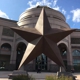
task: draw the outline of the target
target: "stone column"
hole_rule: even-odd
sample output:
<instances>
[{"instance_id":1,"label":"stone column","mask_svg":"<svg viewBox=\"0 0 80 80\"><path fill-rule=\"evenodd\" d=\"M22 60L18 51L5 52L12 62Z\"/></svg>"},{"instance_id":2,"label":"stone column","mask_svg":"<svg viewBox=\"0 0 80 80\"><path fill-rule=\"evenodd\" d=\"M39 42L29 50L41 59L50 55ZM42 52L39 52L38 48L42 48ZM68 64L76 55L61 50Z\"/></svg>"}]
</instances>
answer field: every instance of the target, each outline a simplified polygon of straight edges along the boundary
<instances>
[{"instance_id":1,"label":"stone column","mask_svg":"<svg viewBox=\"0 0 80 80\"><path fill-rule=\"evenodd\" d=\"M49 72L50 68L50 61L51 61L47 56L47 69Z\"/></svg>"},{"instance_id":2,"label":"stone column","mask_svg":"<svg viewBox=\"0 0 80 80\"><path fill-rule=\"evenodd\" d=\"M67 64L68 66L67 67L69 72L71 69L72 64L73 65L72 61L72 57L71 48L71 43L70 36L69 34L69 39L67 52Z\"/></svg>"},{"instance_id":3,"label":"stone column","mask_svg":"<svg viewBox=\"0 0 80 80\"><path fill-rule=\"evenodd\" d=\"M15 64L16 62L16 54L17 56L16 48L16 44L15 40L16 34L14 32L14 37L12 45L12 48L10 60L10 64Z\"/></svg>"},{"instance_id":4,"label":"stone column","mask_svg":"<svg viewBox=\"0 0 80 80\"><path fill-rule=\"evenodd\" d=\"M14 39L13 40L11 53L10 60L10 70L14 70L16 66L16 56L17 52L16 51L16 47L15 36L16 36L14 32ZM13 66L13 67L12 68L12 66Z\"/></svg>"},{"instance_id":5,"label":"stone column","mask_svg":"<svg viewBox=\"0 0 80 80\"><path fill-rule=\"evenodd\" d=\"M0 47L1 45L1 40L3 28L4 27L0 26Z\"/></svg>"}]
</instances>

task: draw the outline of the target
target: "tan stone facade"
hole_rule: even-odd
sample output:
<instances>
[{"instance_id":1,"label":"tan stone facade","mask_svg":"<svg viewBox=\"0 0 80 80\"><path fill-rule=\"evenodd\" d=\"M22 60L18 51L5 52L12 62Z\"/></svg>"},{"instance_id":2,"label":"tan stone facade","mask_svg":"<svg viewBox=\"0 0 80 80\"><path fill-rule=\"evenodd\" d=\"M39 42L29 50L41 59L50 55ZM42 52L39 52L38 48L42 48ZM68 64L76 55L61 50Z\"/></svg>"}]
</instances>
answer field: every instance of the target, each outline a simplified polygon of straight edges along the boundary
<instances>
[{"instance_id":1,"label":"tan stone facade","mask_svg":"<svg viewBox=\"0 0 80 80\"><path fill-rule=\"evenodd\" d=\"M31 9L26 11L21 14L18 22L16 21L0 18L0 69L4 69L5 68L7 70L12 70L16 69L16 68L19 64L20 60L27 46L28 42L26 41L17 34L8 28L11 27L18 27L23 28L30 27L34 28L38 18L41 10L43 8L38 6L38 7ZM80 37L80 31L78 30L76 30L76 31L72 33L72 34L68 36L64 39L62 40L57 44L59 48L64 62L67 68L68 69L70 70L73 65L75 65L80 64L80 39L79 41ZM66 22L66 20L64 16L59 12L47 7L45 7L46 13L49 21L52 28L66 29L70 29L69 25ZM57 71L59 68L59 66L58 66L52 61L47 57L46 67L46 71ZM30 62L30 63L25 66L25 69L29 71L35 71L36 69L36 60L38 59L34 59L34 60ZM20 59L16 59L19 58L20 58Z\"/></svg>"}]
</instances>

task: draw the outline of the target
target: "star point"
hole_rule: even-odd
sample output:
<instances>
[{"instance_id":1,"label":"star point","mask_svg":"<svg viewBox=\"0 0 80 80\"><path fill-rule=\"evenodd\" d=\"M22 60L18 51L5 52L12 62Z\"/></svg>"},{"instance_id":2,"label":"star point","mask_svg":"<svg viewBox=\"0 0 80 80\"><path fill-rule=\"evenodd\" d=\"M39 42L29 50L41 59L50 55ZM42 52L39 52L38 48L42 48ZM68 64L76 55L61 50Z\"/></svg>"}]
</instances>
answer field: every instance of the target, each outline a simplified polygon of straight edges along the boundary
<instances>
[{"instance_id":1,"label":"star point","mask_svg":"<svg viewBox=\"0 0 80 80\"><path fill-rule=\"evenodd\" d=\"M43 35L47 34L49 31L50 29L51 31L51 27L48 20L45 10L45 8L42 8L40 15L36 24L35 28Z\"/></svg>"}]
</instances>

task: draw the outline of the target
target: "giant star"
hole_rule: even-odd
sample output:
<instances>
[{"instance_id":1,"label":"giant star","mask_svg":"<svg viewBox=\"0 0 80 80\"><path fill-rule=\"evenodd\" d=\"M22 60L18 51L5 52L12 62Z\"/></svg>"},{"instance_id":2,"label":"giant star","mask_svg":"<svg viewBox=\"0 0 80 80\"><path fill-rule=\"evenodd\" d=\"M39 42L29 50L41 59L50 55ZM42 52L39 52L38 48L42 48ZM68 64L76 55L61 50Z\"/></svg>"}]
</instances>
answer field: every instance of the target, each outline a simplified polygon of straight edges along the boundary
<instances>
[{"instance_id":1,"label":"giant star","mask_svg":"<svg viewBox=\"0 0 80 80\"><path fill-rule=\"evenodd\" d=\"M38 56L43 53L53 61L60 66L61 66L65 67L63 61L59 50L57 46L57 43L64 38L74 31L75 31L75 29L71 30L72 29L68 30L62 30L55 28L51 28L50 24L47 17L45 10L45 8L42 8L40 15L36 24L34 28L18 28L12 27L11 29L13 30L23 38L27 41L28 41L28 44L22 59L21 61L18 70L23 64L25 65L34 59Z\"/></svg>"}]
</instances>

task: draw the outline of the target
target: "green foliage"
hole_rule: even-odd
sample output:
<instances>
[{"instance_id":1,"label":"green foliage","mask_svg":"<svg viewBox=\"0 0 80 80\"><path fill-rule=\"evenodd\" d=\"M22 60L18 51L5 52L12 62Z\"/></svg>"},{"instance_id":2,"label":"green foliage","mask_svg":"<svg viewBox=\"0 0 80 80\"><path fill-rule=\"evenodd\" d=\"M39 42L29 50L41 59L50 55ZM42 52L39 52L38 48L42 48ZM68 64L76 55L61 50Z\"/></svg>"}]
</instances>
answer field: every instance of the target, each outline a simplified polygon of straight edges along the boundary
<instances>
[{"instance_id":1,"label":"green foliage","mask_svg":"<svg viewBox=\"0 0 80 80\"><path fill-rule=\"evenodd\" d=\"M36 79L31 76L23 75L19 75L15 77L11 80L34 80Z\"/></svg>"},{"instance_id":2,"label":"green foliage","mask_svg":"<svg viewBox=\"0 0 80 80\"><path fill-rule=\"evenodd\" d=\"M46 76L45 80L73 80L72 77L62 76L64 75L60 76L59 78L56 76ZM15 77L11 80L37 80L31 76L23 75L19 75Z\"/></svg>"},{"instance_id":3,"label":"green foliage","mask_svg":"<svg viewBox=\"0 0 80 80\"><path fill-rule=\"evenodd\" d=\"M46 80L57 80L56 76L46 76Z\"/></svg>"},{"instance_id":4,"label":"green foliage","mask_svg":"<svg viewBox=\"0 0 80 80\"><path fill-rule=\"evenodd\" d=\"M46 80L73 80L72 77L62 76L64 75L60 76L59 78L55 76L48 76L47 75Z\"/></svg>"}]
</instances>

